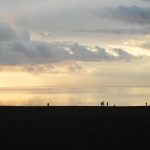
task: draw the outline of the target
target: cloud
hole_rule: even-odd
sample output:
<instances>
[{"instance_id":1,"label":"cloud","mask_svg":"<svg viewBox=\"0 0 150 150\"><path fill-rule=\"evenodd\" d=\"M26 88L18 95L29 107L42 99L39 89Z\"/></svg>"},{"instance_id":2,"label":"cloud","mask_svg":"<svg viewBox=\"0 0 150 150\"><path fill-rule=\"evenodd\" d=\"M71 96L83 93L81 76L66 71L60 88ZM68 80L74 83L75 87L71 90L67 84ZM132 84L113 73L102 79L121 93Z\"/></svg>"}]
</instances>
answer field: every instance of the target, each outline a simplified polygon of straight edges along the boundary
<instances>
[{"instance_id":1,"label":"cloud","mask_svg":"<svg viewBox=\"0 0 150 150\"><path fill-rule=\"evenodd\" d=\"M140 45L141 47L147 49L145 50L150 50L150 43L148 42L146 42Z\"/></svg>"},{"instance_id":2,"label":"cloud","mask_svg":"<svg viewBox=\"0 0 150 150\"><path fill-rule=\"evenodd\" d=\"M17 65L11 66L13 65L8 65L0 66L0 72L29 72L34 74L49 73L57 74L62 73L77 73L86 72L87 74L88 70L87 69L78 63L77 62L73 62L69 61L71 62L55 63L44 64L30 65L19 65L15 66Z\"/></svg>"},{"instance_id":3,"label":"cloud","mask_svg":"<svg viewBox=\"0 0 150 150\"><path fill-rule=\"evenodd\" d=\"M14 38L12 38L12 34L6 34L4 33L9 33L10 31L14 31L8 26L10 25L4 25L7 27L1 36L0 49L0 65L33 65L42 64L57 63L69 61L80 62L78 61L85 62L91 62L110 61L127 60L135 57L128 53L123 50L116 50L114 51L116 55L114 55L109 51L103 48L97 46L93 49L83 45L81 45L77 43L72 42L58 42L52 43L37 41L31 41L30 38L30 34L27 32L19 33L19 35L18 32L13 33L17 36ZM2 30L4 26L0 24L0 30Z\"/></svg>"},{"instance_id":4,"label":"cloud","mask_svg":"<svg viewBox=\"0 0 150 150\"><path fill-rule=\"evenodd\" d=\"M54 36L50 33L46 32L38 32L34 34L37 34L38 37L38 35L41 36L42 38L46 38L49 37L47 38L52 37Z\"/></svg>"},{"instance_id":5,"label":"cloud","mask_svg":"<svg viewBox=\"0 0 150 150\"><path fill-rule=\"evenodd\" d=\"M103 9L99 10L98 15L99 16L106 18L108 18L115 21L119 21L135 24L141 24L141 25L145 24L149 24L150 22L150 8L135 6L129 6L131 7L124 6L120 6L116 8L111 7L107 7Z\"/></svg>"},{"instance_id":6,"label":"cloud","mask_svg":"<svg viewBox=\"0 0 150 150\"><path fill-rule=\"evenodd\" d=\"M125 34L132 35L130 34L134 35L132 34L138 34L149 35L150 33L150 27L147 27L143 28L124 28L118 29L120 28L110 29L86 29L76 30L73 32L82 33L91 33L106 34L117 34L115 35Z\"/></svg>"},{"instance_id":7,"label":"cloud","mask_svg":"<svg viewBox=\"0 0 150 150\"><path fill-rule=\"evenodd\" d=\"M138 48L142 49L143 54L141 55L150 56L150 52L149 54L150 48L150 35L145 35L147 36L143 36L136 38L138 37L130 39L125 42L124 41L124 45L131 47L133 49L134 48Z\"/></svg>"},{"instance_id":8,"label":"cloud","mask_svg":"<svg viewBox=\"0 0 150 150\"><path fill-rule=\"evenodd\" d=\"M16 35L15 30L12 29L11 26L3 22L0 22L0 41L8 41L14 39Z\"/></svg>"},{"instance_id":9,"label":"cloud","mask_svg":"<svg viewBox=\"0 0 150 150\"><path fill-rule=\"evenodd\" d=\"M128 60L128 61L132 59L134 57L132 55L128 53L121 49L119 49L117 48L112 50L119 56L118 59L123 60Z\"/></svg>"},{"instance_id":10,"label":"cloud","mask_svg":"<svg viewBox=\"0 0 150 150\"><path fill-rule=\"evenodd\" d=\"M15 65L36 64L40 64L57 63L67 61L80 61L84 62L97 61L97 62L102 61L111 61L126 60L130 58L134 58L135 57L131 55L124 51L124 53L120 53L120 51L115 51L117 55L117 57L113 55L109 52L104 49L99 47L95 47L96 51L93 51L87 47L79 44L77 43L70 44L66 44L62 45L63 44L55 43L35 42L11 41L13 42L5 42L0 44L0 64L3 65ZM129 58L125 57L124 56L124 55L127 56L128 54Z\"/></svg>"},{"instance_id":11,"label":"cloud","mask_svg":"<svg viewBox=\"0 0 150 150\"><path fill-rule=\"evenodd\" d=\"M150 2L150 0L140 0L146 2Z\"/></svg>"}]
</instances>

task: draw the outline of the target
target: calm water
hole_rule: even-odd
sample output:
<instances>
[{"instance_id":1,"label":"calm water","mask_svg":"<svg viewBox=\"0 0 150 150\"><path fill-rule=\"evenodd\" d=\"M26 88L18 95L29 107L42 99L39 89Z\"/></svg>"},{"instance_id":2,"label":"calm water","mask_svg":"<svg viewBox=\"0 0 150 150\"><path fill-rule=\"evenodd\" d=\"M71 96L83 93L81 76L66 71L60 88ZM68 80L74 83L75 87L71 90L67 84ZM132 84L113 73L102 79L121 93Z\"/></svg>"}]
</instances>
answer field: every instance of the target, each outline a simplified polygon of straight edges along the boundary
<instances>
[{"instance_id":1,"label":"calm water","mask_svg":"<svg viewBox=\"0 0 150 150\"><path fill-rule=\"evenodd\" d=\"M32 106L41 106L45 105L49 102L51 106L70 106L95 105L100 105L101 101L108 101L110 106L111 105L125 106L134 105L138 106L141 105L145 105L145 102L149 102L147 103L150 104L150 87L102 87L89 89L87 88L78 88L63 89L51 87L40 87L42 88L36 87L38 88L10 89L0 89L0 105L10 105L25 106L23 105Z\"/></svg>"}]
</instances>

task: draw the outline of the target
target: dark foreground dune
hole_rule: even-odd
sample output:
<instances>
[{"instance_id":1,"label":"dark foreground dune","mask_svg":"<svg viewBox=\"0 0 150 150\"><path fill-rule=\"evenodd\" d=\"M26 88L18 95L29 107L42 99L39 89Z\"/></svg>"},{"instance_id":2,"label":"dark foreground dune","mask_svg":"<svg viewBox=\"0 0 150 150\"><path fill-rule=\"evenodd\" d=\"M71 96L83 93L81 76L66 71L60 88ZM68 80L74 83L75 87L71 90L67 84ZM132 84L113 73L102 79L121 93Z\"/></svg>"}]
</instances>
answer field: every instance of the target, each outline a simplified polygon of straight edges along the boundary
<instances>
[{"instance_id":1,"label":"dark foreground dune","mask_svg":"<svg viewBox=\"0 0 150 150\"><path fill-rule=\"evenodd\" d=\"M72 149L74 148L79 149L88 149L86 148L95 149L132 149L145 149L145 147L150 145L150 107L0 107L0 150L7 149L28 149L35 149L40 148L41 150L48 149L61 149L65 147Z\"/></svg>"}]
</instances>

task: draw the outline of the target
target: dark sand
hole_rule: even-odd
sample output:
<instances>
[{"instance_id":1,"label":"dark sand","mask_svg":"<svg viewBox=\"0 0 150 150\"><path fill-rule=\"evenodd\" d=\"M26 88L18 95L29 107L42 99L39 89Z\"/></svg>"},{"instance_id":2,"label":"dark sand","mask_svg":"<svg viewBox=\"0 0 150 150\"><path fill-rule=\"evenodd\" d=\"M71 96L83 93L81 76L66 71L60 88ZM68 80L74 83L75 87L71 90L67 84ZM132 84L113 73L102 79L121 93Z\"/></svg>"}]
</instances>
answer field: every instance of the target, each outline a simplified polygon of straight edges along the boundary
<instances>
[{"instance_id":1,"label":"dark sand","mask_svg":"<svg viewBox=\"0 0 150 150\"><path fill-rule=\"evenodd\" d=\"M86 150L87 148L96 149L128 149L135 149L139 148L144 150L144 147L150 145L150 107L0 107L0 150L7 149L11 150L20 148L20 150L27 149L27 150L40 148L41 150L50 149L63 149L66 145L69 149L73 149L73 148Z\"/></svg>"}]
</instances>

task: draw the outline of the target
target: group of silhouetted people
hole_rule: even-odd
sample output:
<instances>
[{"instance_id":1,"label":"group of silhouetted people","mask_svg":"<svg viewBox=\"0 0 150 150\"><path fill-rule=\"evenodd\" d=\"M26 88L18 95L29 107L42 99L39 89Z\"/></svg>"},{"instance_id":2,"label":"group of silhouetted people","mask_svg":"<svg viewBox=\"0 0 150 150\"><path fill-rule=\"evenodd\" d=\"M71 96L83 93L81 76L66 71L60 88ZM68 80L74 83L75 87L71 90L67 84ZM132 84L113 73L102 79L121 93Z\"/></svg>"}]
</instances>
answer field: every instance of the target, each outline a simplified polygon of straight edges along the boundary
<instances>
[{"instance_id":1,"label":"group of silhouetted people","mask_svg":"<svg viewBox=\"0 0 150 150\"><path fill-rule=\"evenodd\" d=\"M101 106L105 106L105 104L103 100L101 103ZM108 101L106 104L108 108Z\"/></svg>"},{"instance_id":2,"label":"group of silhouetted people","mask_svg":"<svg viewBox=\"0 0 150 150\"><path fill-rule=\"evenodd\" d=\"M101 103L101 106L105 106L105 104L103 100ZM107 101L106 105L108 108L109 105ZM48 108L50 106L48 102L47 104ZM147 107L148 105L147 101L146 103L145 103ZM115 103L114 106L116 106Z\"/></svg>"}]
</instances>

